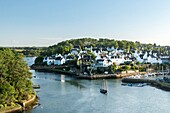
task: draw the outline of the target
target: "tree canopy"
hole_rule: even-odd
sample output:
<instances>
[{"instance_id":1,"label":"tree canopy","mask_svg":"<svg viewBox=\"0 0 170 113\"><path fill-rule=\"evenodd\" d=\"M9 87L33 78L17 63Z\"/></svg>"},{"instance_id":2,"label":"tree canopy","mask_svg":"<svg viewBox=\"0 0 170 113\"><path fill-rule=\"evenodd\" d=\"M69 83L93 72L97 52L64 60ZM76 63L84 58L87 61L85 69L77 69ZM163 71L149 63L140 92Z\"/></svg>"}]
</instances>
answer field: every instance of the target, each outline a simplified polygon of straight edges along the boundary
<instances>
[{"instance_id":1,"label":"tree canopy","mask_svg":"<svg viewBox=\"0 0 170 113\"><path fill-rule=\"evenodd\" d=\"M136 42L124 40L118 40L103 38L96 39L90 38L82 38L80 39L73 39L60 42L59 43L48 47L48 49L41 55L50 55L58 53L62 54L66 54L70 52L70 50L76 46L78 46L81 50L85 46L100 47L98 46L105 47L110 47L112 46L117 49L122 49L126 51L124 52L132 52L134 50L139 50L137 51L143 50L141 51L146 51L150 50L155 51L159 54L164 54L169 55L170 53L170 47L168 46L162 46L154 44L143 44L137 41Z\"/></svg>"},{"instance_id":2,"label":"tree canopy","mask_svg":"<svg viewBox=\"0 0 170 113\"><path fill-rule=\"evenodd\" d=\"M31 73L30 73L26 63L23 58L23 55L20 54L16 52L14 52L9 49L1 49L0 52L0 108L7 107L5 106L10 106L16 103L19 103L23 100L25 100L29 98L30 94L32 94L33 90L32 89L32 83L30 79L31 77Z\"/></svg>"}]
</instances>

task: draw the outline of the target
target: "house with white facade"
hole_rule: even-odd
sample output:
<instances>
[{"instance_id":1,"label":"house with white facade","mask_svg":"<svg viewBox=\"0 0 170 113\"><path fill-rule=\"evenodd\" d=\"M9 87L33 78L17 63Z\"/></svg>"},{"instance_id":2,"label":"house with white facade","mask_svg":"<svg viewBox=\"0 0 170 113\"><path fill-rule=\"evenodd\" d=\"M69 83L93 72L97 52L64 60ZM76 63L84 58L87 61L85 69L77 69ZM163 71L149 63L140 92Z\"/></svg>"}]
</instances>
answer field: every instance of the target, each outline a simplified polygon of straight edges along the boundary
<instances>
[{"instance_id":1,"label":"house with white facade","mask_svg":"<svg viewBox=\"0 0 170 113\"><path fill-rule=\"evenodd\" d=\"M92 51L92 53L96 56L98 56L98 54L101 54L101 50L97 48L93 48Z\"/></svg>"},{"instance_id":2,"label":"house with white facade","mask_svg":"<svg viewBox=\"0 0 170 113\"><path fill-rule=\"evenodd\" d=\"M65 57L66 61L70 61L75 59L74 55L70 54L69 53L67 57L66 55L66 59Z\"/></svg>"},{"instance_id":3,"label":"house with white facade","mask_svg":"<svg viewBox=\"0 0 170 113\"><path fill-rule=\"evenodd\" d=\"M102 56L101 54L97 54L97 55L95 59L95 67L107 67L111 65L112 65L112 61L106 56Z\"/></svg>"},{"instance_id":4,"label":"house with white facade","mask_svg":"<svg viewBox=\"0 0 170 113\"><path fill-rule=\"evenodd\" d=\"M80 54L83 54L87 53L87 50L83 49L81 51L80 49Z\"/></svg>"},{"instance_id":5,"label":"house with white facade","mask_svg":"<svg viewBox=\"0 0 170 113\"><path fill-rule=\"evenodd\" d=\"M102 47L104 48L101 48L101 53L107 54L108 52L107 48L106 47Z\"/></svg>"},{"instance_id":6,"label":"house with white facade","mask_svg":"<svg viewBox=\"0 0 170 113\"><path fill-rule=\"evenodd\" d=\"M73 55L78 55L79 54L79 50L75 48L74 48L70 50L70 53Z\"/></svg>"},{"instance_id":7,"label":"house with white facade","mask_svg":"<svg viewBox=\"0 0 170 113\"><path fill-rule=\"evenodd\" d=\"M120 65L120 64L124 63L125 59L124 60L124 55L120 53L114 53L113 55L109 56L111 58L108 58L112 61L112 65L114 62L116 65Z\"/></svg>"},{"instance_id":8,"label":"house with white facade","mask_svg":"<svg viewBox=\"0 0 170 113\"><path fill-rule=\"evenodd\" d=\"M58 56L57 54L54 61L54 65L61 65L65 63L65 59L60 53Z\"/></svg>"},{"instance_id":9,"label":"house with white facade","mask_svg":"<svg viewBox=\"0 0 170 113\"><path fill-rule=\"evenodd\" d=\"M49 65L53 65L54 63L54 61L55 59L51 57L46 57L48 56L44 57L43 62L46 62L48 66Z\"/></svg>"},{"instance_id":10,"label":"house with white facade","mask_svg":"<svg viewBox=\"0 0 170 113\"><path fill-rule=\"evenodd\" d=\"M114 46L109 46L111 47L107 47L107 51L111 52L114 51L115 51L115 50Z\"/></svg>"},{"instance_id":11,"label":"house with white facade","mask_svg":"<svg viewBox=\"0 0 170 113\"><path fill-rule=\"evenodd\" d=\"M157 63L161 64L162 63L161 59L157 56L157 53L154 53L150 51L146 52L143 54L142 53L142 52L137 53L137 50L133 55L136 59L137 62L144 63L149 63L153 64Z\"/></svg>"},{"instance_id":12,"label":"house with white facade","mask_svg":"<svg viewBox=\"0 0 170 113\"><path fill-rule=\"evenodd\" d=\"M95 62L95 67L107 67L111 65L112 65L112 61L108 59L104 59L100 58L102 59L97 59Z\"/></svg>"},{"instance_id":13,"label":"house with white facade","mask_svg":"<svg viewBox=\"0 0 170 113\"><path fill-rule=\"evenodd\" d=\"M162 63L170 63L170 55L160 55L160 59L162 60Z\"/></svg>"}]
</instances>

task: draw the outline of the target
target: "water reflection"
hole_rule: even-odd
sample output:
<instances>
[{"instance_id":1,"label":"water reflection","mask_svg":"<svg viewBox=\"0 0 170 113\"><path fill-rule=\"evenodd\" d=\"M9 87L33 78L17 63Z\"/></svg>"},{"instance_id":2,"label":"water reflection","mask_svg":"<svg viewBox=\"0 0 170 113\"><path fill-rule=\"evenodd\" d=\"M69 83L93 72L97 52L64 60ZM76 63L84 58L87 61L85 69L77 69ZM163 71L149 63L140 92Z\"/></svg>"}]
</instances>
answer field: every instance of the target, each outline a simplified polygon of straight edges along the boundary
<instances>
[{"instance_id":1,"label":"water reflection","mask_svg":"<svg viewBox=\"0 0 170 113\"><path fill-rule=\"evenodd\" d=\"M65 82L65 75L62 74L61 77L61 82Z\"/></svg>"},{"instance_id":2,"label":"water reflection","mask_svg":"<svg viewBox=\"0 0 170 113\"><path fill-rule=\"evenodd\" d=\"M81 83L76 80L70 80L65 82L70 83L68 84L72 85L80 89L83 88L84 88L86 87L81 84L79 84Z\"/></svg>"}]
</instances>

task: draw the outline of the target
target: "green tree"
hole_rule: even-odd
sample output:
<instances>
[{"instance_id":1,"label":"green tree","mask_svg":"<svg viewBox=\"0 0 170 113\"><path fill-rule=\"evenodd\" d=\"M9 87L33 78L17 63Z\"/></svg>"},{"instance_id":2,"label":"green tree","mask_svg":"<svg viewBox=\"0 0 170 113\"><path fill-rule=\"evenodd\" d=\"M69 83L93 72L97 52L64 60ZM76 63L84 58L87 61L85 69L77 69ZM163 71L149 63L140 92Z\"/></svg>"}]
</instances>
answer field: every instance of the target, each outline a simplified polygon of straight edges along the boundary
<instances>
[{"instance_id":1,"label":"green tree","mask_svg":"<svg viewBox=\"0 0 170 113\"><path fill-rule=\"evenodd\" d=\"M119 46L118 47L118 42L116 41L115 40L114 47L116 50Z\"/></svg>"},{"instance_id":2,"label":"green tree","mask_svg":"<svg viewBox=\"0 0 170 113\"><path fill-rule=\"evenodd\" d=\"M69 46L65 46L63 47L64 49L64 53L68 54L69 53L71 48Z\"/></svg>"},{"instance_id":3,"label":"green tree","mask_svg":"<svg viewBox=\"0 0 170 113\"><path fill-rule=\"evenodd\" d=\"M43 61L44 57L42 56L38 56L35 60L34 64L37 65L42 65L43 63Z\"/></svg>"},{"instance_id":4,"label":"green tree","mask_svg":"<svg viewBox=\"0 0 170 113\"><path fill-rule=\"evenodd\" d=\"M116 63L113 63L112 67L111 65L111 70L114 71L116 71L116 66L117 68Z\"/></svg>"},{"instance_id":5,"label":"green tree","mask_svg":"<svg viewBox=\"0 0 170 113\"><path fill-rule=\"evenodd\" d=\"M32 93L32 84L30 80L31 76L31 73L30 73L26 63L23 58L24 58L24 56L20 54L16 53L18 52L13 52L9 49L3 49L1 50L0 51L0 104L2 104L2 106L9 106L12 104L10 103L15 103L25 99L28 99L30 94Z\"/></svg>"}]
</instances>

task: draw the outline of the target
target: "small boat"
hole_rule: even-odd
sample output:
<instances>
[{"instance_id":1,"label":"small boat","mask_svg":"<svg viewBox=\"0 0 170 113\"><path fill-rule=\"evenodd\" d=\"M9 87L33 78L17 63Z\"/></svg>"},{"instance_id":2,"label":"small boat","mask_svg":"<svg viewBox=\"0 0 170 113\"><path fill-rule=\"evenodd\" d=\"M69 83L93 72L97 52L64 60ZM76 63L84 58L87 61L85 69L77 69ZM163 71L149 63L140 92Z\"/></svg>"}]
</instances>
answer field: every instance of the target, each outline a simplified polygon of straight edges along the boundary
<instances>
[{"instance_id":1,"label":"small boat","mask_svg":"<svg viewBox=\"0 0 170 113\"><path fill-rule=\"evenodd\" d=\"M104 78L103 83L103 85L101 89L100 88L100 93L105 94L107 94L106 82Z\"/></svg>"},{"instance_id":2,"label":"small boat","mask_svg":"<svg viewBox=\"0 0 170 113\"><path fill-rule=\"evenodd\" d=\"M40 89L40 85L33 85L32 87L35 89Z\"/></svg>"},{"instance_id":3,"label":"small boat","mask_svg":"<svg viewBox=\"0 0 170 113\"><path fill-rule=\"evenodd\" d=\"M123 83L120 85L124 86L127 86L127 83Z\"/></svg>"}]
</instances>

